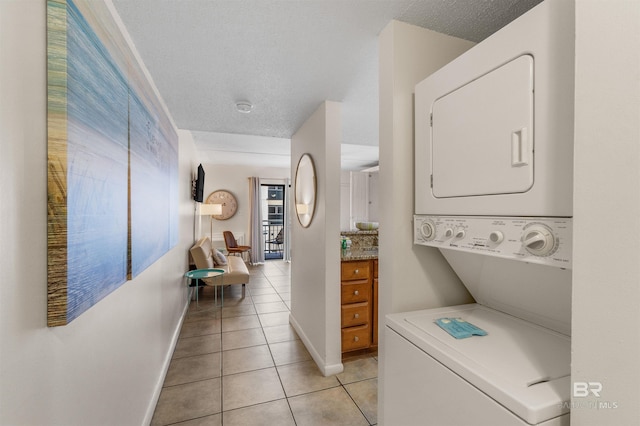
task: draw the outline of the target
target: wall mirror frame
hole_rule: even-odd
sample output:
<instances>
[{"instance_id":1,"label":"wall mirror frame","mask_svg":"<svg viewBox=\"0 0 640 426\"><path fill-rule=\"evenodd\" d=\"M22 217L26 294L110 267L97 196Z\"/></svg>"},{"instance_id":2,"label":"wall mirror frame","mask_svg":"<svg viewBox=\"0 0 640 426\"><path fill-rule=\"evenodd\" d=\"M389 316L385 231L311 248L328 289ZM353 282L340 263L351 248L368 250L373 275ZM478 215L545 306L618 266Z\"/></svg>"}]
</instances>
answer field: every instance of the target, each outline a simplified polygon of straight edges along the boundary
<instances>
[{"instance_id":1,"label":"wall mirror frame","mask_svg":"<svg viewBox=\"0 0 640 426\"><path fill-rule=\"evenodd\" d=\"M305 228L309 227L313 218L315 212L316 200L317 183L315 165L313 160L309 153L304 153L301 157L297 165L295 177L295 201L296 215L301 226Z\"/></svg>"}]
</instances>

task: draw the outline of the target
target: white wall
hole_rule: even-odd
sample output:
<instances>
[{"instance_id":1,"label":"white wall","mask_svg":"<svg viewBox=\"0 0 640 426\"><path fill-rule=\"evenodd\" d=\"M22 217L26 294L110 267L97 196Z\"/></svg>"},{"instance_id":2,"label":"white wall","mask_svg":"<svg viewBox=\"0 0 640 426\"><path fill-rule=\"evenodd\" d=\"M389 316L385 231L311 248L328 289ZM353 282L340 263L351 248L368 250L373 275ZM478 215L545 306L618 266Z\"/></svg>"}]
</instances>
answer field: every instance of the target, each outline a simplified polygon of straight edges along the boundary
<instances>
[{"instance_id":1,"label":"white wall","mask_svg":"<svg viewBox=\"0 0 640 426\"><path fill-rule=\"evenodd\" d=\"M181 141L179 170L180 188L180 238L177 246L133 280L126 283L65 327L46 328L47 268L47 226L46 37L46 2L35 0L0 1L0 164L0 270L2 274L0 295L0 425L51 424L79 425L98 424L140 425L150 420L186 304L186 291L181 277L187 266L187 249L192 243L193 218L189 187L194 146Z\"/></svg>"},{"instance_id":2,"label":"white wall","mask_svg":"<svg viewBox=\"0 0 640 426\"><path fill-rule=\"evenodd\" d=\"M351 172L346 170L342 170L340 176L340 231L350 231L350 216L351 194Z\"/></svg>"},{"instance_id":3,"label":"white wall","mask_svg":"<svg viewBox=\"0 0 640 426\"><path fill-rule=\"evenodd\" d=\"M213 234L219 234L226 230L231 230L238 238L238 234L243 233L245 237L245 244L249 244L249 229L250 213L249 190L249 177L260 177L263 184L277 182L281 184L290 177L291 172L289 168L258 167L247 165L226 165L202 163L205 171L204 202L212 192L219 190L227 190L234 194L238 203L237 213L228 220L213 220ZM210 235L210 219L206 216L202 221L202 227L201 236Z\"/></svg>"},{"instance_id":4,"label":"white wall","mask_svg":"<svg viewBox=\"0 0 640 426\"><path fill-rule=\"evenodd\" d=\"M296 132L292 139L291 165L293 185L291 193L295 193L295 171L301 155L308 152L314 160L317 180L317 190L315 215L307 228L303 228L296 218L292 218L291 314L290 321L296 330L322 372L326 375L342 372L341 355L340 308L340 172L341 107L339 103L325 101Z\"/></svg>"},{"instance_id":5,"label":"white wall","mask_svg":"<svg viewBox=\"0 0 640 426\"><path fill-rule=\"evenodd\" d=\"M379 237L379 290L380 294L379 313L380 329L383 330L385 315L390 313L460 304L472 301L471 297L439 252L432 248L413 245L412 216L414 212L413 97L414 85L471 47L473 43L393 20L381 33L379 43L380 55L380 160L379 164L380 200L384 200L379 207L380 226ZM384 378L384 334L382 330L379 334L380 343L378 419L383 422Z\"/></svg>"},{"instance_id":6,"label":"white wall","mask_svg":"<svg viewBox=\"0 0 640 426\"><path fill-rule=\"evenodd\" d=\"M583 405L572 410L572 425L632 425L640 422L640 304L640 1L624 1L576 0L575 155L573 293L572 324L572 382L602 382L601 398L573 398L574 406ZM608 404L603 408L589 406L587 402Z\"/></svg>"}]
</instances>

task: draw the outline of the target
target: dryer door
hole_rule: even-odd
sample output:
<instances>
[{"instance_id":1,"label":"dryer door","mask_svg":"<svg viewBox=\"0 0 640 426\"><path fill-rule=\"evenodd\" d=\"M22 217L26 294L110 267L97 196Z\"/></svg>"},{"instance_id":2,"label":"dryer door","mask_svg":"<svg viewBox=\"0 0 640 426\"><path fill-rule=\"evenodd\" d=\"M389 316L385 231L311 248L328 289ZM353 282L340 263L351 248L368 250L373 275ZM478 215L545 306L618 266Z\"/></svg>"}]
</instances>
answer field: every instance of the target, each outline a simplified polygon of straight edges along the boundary
<instances>
[{"instance_id":1,"label":"dryer door","mask_svg":"<svg viewBox=\"0 0 640 426\"><path fill-rule=\"evenodd\" d=\"M434 197L441 198L519 193L527 192L534 184L534 136L533 132L534 82L533 67L534 58L530 55L523 55L435 100L432 106L432 189Z\"/></svg>"}]
</instances>

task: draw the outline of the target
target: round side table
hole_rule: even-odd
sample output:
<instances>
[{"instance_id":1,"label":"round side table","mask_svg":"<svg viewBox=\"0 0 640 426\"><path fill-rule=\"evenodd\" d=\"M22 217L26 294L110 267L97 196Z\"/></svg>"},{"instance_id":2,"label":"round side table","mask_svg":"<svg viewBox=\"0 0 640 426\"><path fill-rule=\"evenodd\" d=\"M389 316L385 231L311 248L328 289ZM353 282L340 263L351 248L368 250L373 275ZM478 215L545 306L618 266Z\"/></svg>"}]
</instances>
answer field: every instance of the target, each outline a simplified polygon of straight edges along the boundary
<instances>
[{"instance_id":1,"label":"round side table","mask_svg":"<svg viewBox=\"0 0 640 426\"><path fill-rule=\"evenodd\" d=\"M199 269L193 270L186 272L184 276L187 278L188 287L196 287L196 307L198 304L198 300L199 288L201 285L199 281L205 278L211 278L220 277L220 284L222 288L221 301L220 308L223 304L223 297L224 286L222 286L221 277L226 271L222 269L206 268L208 269ZM214 291L214 306L218 307L217 300L217 291ZM212 286L217 287L217 285L215 284Z\"/></svg>"}]
</instances>

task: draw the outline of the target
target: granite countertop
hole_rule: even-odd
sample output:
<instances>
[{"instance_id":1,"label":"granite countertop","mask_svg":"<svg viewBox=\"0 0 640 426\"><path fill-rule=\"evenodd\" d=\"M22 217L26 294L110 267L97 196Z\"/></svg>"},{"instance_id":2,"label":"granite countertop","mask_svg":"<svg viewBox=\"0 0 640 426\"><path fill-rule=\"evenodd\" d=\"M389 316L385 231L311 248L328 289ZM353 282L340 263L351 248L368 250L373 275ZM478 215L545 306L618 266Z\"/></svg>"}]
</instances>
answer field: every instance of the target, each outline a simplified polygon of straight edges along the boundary
<instances>
[{"instance_id":1,"label":"granite countertop","mask_svg":"<svg viewBox=\"0 0 640 426\"><path fill-rule=\"evenodd\" d=\"M362 260L372 260L378 258L378 252L377 248L374 249L369 248L365 249L341 249L341 261Z\"/></svg>"},{"instance_id":2,"label":"granite countertop","mask_svg":"<svg viewBox=\"0 0 640 426\"><path fill-rule=\"evenodd\" d=\"M378 231L377 229L375 230L363 230L345 231L341 231L340 234L345 236L372 235L378 235Z\"/></svg>"}]
</instances>

